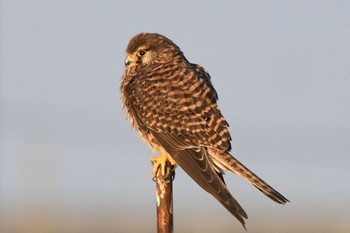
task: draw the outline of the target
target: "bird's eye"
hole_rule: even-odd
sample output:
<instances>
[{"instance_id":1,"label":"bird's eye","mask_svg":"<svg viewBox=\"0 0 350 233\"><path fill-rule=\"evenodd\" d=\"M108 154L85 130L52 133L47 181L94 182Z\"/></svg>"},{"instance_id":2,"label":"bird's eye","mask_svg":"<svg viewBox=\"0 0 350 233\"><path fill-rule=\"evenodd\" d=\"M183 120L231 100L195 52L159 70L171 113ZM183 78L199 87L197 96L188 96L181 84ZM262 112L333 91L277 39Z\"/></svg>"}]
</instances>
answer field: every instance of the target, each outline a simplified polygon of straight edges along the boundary
<instances>
[{"instance_id":1,"label":"bird's eye","mask_svg":"<svg viewBox=\"0 0 350 233\"><path fill-rule=\"evenodd\" d=\"M145 55L146 51L145 50L141 50L138 52L138 56L142 56Z\"/></svg>"}]
</instances>

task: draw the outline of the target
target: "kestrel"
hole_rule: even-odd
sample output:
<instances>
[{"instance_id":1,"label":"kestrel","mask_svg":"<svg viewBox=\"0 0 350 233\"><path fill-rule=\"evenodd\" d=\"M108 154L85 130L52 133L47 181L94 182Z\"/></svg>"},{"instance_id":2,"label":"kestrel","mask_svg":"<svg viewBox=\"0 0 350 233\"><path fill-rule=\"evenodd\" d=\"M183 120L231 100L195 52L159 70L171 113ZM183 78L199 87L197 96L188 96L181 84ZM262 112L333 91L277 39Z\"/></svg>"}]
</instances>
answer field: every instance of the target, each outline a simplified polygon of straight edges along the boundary
<instances>
[{"instance_id":1,"label":"kestrel","mask_svg":"<svg viewBox=\"0 0 350 233\"><path fill-rule=\"evenodd\" d=\"M228 190L223 178L224 171L232 172L243 177L268 197L277 203L284 204L289 201L242 164L229 153L231 149L231 139L227 122L223 116L217 104L218 96L212 84L210 76L204 68L187 60L178 46L166 37L156 33L141 33L131 39L126 50L127 57L125 63L126 68L122 77L121 91L123 106L133 126L141 137L160 157L150 158L154 165L153 178L158 169L164 169L166 161L179 165L196 183L213 196L233 215L245 226L244 218L248 219L247 214Z\"/></svg>"}]
</instances>

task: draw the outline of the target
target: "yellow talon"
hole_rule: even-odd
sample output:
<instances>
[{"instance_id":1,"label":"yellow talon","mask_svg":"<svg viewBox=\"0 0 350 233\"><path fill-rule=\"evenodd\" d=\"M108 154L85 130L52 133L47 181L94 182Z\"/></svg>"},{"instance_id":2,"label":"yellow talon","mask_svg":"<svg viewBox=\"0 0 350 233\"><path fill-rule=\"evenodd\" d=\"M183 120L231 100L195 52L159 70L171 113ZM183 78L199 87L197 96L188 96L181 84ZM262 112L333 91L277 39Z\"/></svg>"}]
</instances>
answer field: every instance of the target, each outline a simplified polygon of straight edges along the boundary
<instances>
[{"instance_id":1,"label":"yellow talon","mask_svg":"<svg viewBox=\"0 0 350 233\"><path fill-rule=\"evenodd\" d=\"M160 170L161 168L161 173L164 177L166 174L166 162L169 161L171 165L175 165L176 163L172 158L168 157L169 156L165 153L164 152L161 156L151 157L150 160L153 165L154 165L152 173L152 176L153 180L156 176L159 168Z\"/></svg>"}]
</instances>

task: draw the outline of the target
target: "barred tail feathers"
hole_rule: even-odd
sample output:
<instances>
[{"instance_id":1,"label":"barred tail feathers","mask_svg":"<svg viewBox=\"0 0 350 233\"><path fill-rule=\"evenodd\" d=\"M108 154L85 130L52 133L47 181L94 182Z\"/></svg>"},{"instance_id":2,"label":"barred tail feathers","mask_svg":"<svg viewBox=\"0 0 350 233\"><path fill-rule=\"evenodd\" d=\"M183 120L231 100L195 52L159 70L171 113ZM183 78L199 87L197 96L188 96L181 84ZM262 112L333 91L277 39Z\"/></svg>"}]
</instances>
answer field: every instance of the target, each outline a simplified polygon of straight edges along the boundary
<instances>
[{"instance_id":1,"label":"barred tail feathers","mask_svg":"<svg viewBox=\"0 0 350 233\"><path fill-rule=\"evenodd\" d=\"M258 189L268 197L274 201L280 204L284 204L290 201L277 191L256 175L246 167L230 154L228 153L224 153L226 154L221 154L213 156L212 157L214 163L219 167L232 172L246 179L247 180Z\"/></svg>"}]
</instances>

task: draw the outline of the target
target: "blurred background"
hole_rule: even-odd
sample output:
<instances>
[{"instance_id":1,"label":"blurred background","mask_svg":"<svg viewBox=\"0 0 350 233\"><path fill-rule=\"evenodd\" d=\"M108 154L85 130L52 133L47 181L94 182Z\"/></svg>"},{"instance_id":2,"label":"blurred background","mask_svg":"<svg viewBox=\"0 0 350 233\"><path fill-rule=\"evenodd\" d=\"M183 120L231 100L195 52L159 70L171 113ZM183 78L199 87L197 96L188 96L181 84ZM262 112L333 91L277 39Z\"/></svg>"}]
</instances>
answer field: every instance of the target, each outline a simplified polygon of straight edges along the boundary
<instances>
[{"instance_id":1,"label":"blurred background","mask_svg":"<svg viewBox=\"0 0 350 233\"><path fill-rule=\"evenodd\" d=\"M291 201L285 206L275 204L239 177L229 174L225 176L227 185L248 214L247 226L248 232L319 232L350 232L350 197L349 172L350 158L350 1L154 1L47 1L1 0L1 54L0 197L0 233L106 232L155 232L155 184L151 178L152 167L148 158L155 155L141 141L126 120L121 108L119 85L124 68L125 49L130 38L140 32L157 32L167 36L180 46L189 60L202 65L209 71L220 98L219 104L230 126L233 142L233 154ZM213 198L198 187L179 167L174 184L175 232L245 232L238 222Z\"/></svg>"}]
</instances>

